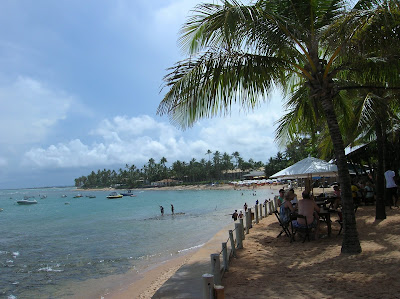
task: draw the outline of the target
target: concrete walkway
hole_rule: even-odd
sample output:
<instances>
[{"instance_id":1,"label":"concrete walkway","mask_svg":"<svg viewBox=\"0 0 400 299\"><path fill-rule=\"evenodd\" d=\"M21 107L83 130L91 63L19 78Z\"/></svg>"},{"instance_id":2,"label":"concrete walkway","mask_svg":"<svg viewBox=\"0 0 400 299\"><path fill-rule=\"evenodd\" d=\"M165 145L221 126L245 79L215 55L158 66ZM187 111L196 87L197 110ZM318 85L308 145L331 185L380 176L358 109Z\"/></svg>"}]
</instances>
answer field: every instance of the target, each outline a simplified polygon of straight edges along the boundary
<instances>
[{"instance_id":1,"label":"concrete walkway","mask_svg":"<svg viewBox=\"0 0 400 299\"><path fill-rule=\"evenodd\" d=\"M229 230L234 230L234 224L233 222L221 230L209 241L196 252L185 265L182 266L171 278L166 281L158 291L151 297L155 299L162 298L179 298L192 299L203 298L202 289L203 284L202 279L202 274L211 273L211 254L220 252L222 248L222 243L227 241L229 237ZM222 262L222 254L221 256L221 264Z\"/></svg>"}]
</instances>

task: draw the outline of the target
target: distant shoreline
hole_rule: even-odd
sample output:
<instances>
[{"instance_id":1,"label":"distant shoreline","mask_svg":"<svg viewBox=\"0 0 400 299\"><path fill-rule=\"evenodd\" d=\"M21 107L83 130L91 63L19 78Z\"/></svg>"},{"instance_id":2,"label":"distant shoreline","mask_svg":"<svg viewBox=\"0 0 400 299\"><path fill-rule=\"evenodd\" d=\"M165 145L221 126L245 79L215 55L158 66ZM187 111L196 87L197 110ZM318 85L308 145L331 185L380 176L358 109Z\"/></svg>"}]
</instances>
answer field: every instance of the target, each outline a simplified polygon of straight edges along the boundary
<instances>
[{"instance_id":1,"label":"distant shoreline","mask_svg":"<svg viewBox=\"0 0 400 299\"><path fill-rule=\"evenodd\" d=\"M130 189L133 191L144 191L148 190L155 191L166 191L170 190L174 191L187 190L236 190L240 191L251 190L263 190L265 189L278 190L282 188L288 190L288 184L272 185L258 185L244 186L238 187L234 185L230 184L219 184L217 185L180 185L172 186L156 187L140 188ZM122 192L127 189L103 188L94 189L76 189L76 191L81 192L106 191L111 191ZM329 187L327 188L313 188L314 196L324 192L333 193L333 187ZM294 189L298 196L301 196L301 190L303 189L298 187Z\"/></svg>"},{"instance_id":2,"label":"distant shoreline","mask_svg":"<svg viewBox=\"0 0 400 299\"><path fill-rule=\"evenodd\" d=\"M232 189L241 190L274 189L279 189L284 187L284 185L262 185L246 186L238 187L231 184L220 184L216 185L179 185L171 186L155 187L139 188L129 189L135 191L146 191L144 190L159 191L172 190L176 191L183 190L234 190ZM122 192L128 189L104 188L91 188L87 189L77 188L76 190L80 192L89 191L111 191Z\"/></svg>"}]
</instances>

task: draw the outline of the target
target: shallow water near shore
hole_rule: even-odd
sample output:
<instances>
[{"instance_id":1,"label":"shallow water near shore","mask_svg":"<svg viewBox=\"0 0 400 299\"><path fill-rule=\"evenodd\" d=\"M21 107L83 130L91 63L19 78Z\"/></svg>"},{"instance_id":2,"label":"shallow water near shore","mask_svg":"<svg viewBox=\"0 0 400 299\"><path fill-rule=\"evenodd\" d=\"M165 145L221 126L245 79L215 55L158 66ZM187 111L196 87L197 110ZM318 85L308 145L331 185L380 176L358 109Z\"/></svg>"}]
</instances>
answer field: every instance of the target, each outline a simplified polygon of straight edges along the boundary
<instances>
[{"instance_id":1,"label":"shallow water near shore","mask_svg":"<svg viewBox=\"0 0 400 299\"><path fill-rule=\"evenodd\" d=\"M0 295L6 298L61 298L74 297L79 290L71 286L90 280L127 273L131 269L139 271L160 261L176 257L185 252L201 246L223 227L232 221L230 214L236 209L241 209L245 201L252 207L257 199L261 202L272 197L276 192L270 189L250 190L196 190L134 191L135 197L125 197L118 199L105 199L110 191L93 191L79 192L72 188L42 189L0 190L0 230ZM25 196L35 196L38 204L23 206L16 204L16 200L21 199ZM165 216L160 216L160 204L165 208ZM175 206L175 215L171 214L170 203ZM84 197L72 198L80 192ZM95 198L85 197L92 194Z\"/></svg>"}]
</instances>

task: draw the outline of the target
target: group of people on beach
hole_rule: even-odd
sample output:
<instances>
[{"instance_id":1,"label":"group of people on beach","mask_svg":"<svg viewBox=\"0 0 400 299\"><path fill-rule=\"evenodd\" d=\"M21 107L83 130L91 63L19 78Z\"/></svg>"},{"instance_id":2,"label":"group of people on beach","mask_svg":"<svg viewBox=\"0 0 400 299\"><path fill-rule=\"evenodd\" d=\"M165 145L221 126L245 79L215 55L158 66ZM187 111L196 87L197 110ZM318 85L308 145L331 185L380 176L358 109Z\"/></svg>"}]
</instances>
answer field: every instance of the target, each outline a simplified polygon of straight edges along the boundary
<instances>
[{"instance_id":1,"label":"group of people on beach","mask_svg":"<svg viewBox=\"0 0 400 299\"><path fill-rule=\"evenodd\" d=\"M160 205L160 210L162 217L164 214L164 207ZM171 212L173 216L174 214L174 207L172 203L171 205Z\"/></svg>"},{"instance_id":2,"label":"group of people on beach","mask_svg":"<svg viewBox=\"0 0 400 299\"><path fill-rule=\"evenodd\" d=\"M316 203L313 196L310 191L306 190L302 192L302 199L298 200L296 195L293 189L291 189L287 192L284 191L284 189L280 189L278 199L279 212L280 218L282 222L288 224L291 220L294 227L303 227L307 225L310 228L315 228L315 238L318 238L319 228L319 217L320 207ZM292 221L290 215L291 214L297 214L305 216L305 218L298 218Z\"/></svg>"}]
</instances>

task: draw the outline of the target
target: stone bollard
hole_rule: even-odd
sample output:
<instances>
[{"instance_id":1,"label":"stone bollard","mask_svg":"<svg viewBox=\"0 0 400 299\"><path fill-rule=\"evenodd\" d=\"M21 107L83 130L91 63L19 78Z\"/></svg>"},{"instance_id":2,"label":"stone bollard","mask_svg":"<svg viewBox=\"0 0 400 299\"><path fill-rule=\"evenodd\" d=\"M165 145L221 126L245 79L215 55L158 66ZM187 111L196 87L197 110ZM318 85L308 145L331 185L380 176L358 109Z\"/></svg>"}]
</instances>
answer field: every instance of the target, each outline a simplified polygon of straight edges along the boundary
<instances>
[{"instance_id":1,"label":"stone bollard","mask_svg":"<svg viewBox=\"0 0 400 299\"><path fill-rule=\"evenodd\" d=\"M271 215L273 211L272 210L272 201L269 201L268 203L269 215Z\"/></svg>"},{"instance_id":2,"label":"stone bollard","mask_svg":"<svg viewBox=\"0 0 400 299\"><path fill-rule=\"evenodd\" d=\"M256 204L255 207L255 223L258 224L259 223L258 210L259 212L258 205L258 204Z\"/></svg>"},{"instance_id":3,"label":"stone bollard","mask_svg":"<svg viewBox=\"0 0 400 299\"><path fill-rule=\"evenodd\" d=\"M225 242L223 242L222 245L223 262L223 265L224 271L228 271L229 269L229 263L227 247L227 243Z\"/></svg>"},{"instance_id":4,"label":"stone bollard","mask_svg":"<svg viewBox=\"0 0 400 299\"><path fill-rule=\"evenodd\" d=\"M265 217L269 216L268 215L268 203L266 200L264 203Z\"/></svg>"},{"instance_id":5,"label":"stone bollard","mask_svg":"<svg viewBox=\"0 0 400 299\"><path fill-rule=\"evenodd\" d=\"M241 224L240 223L236 223L235 225L236 235L237 247L238 249L242 249L243 247L242 237L243 233L243 228Z\"/></svg>"},{"instance_id":6,"label":"stone bollard","mask_svg":"<svg viewBox=\"0 0 400 299\"><path fill-rule=\"evenodd\" d=\"M252 208L248 208L249 214L249 229L252 228L252 222L254 217L252 212Z\"/></svg>"},{"instance_id":7,"label":"stone bollard","mask_svg":"<svg viewBox=\"0 0 400 299\"><path fill-rule=\"evenodd\" d=\"M236 256L236 251L235 244L233 236L233 231L231 230L229 230L229 237L231 242L231 246L232 254L235 258Z\"/></svg>"},{"instance_id":8,"label":"stone bollard","mask_svg":"<svg viewBox=\"0 0 400 299\"><path fill-rule=\"evenodd\" d=\"M203 281L203 299L213 299L214 297L214 278L212 274L204 274L202 275Z\"/></svg>"},{"instance_id":9,"label":"stone bollard","mask_svg":"<svg viewBox=\"0 0 400 299\"><path fill-rule=\"evenodd\" d=\"M261 221L263 218L262 212L262 208L263 204L261 203L259 206L259 215Z\"/></svg>"},{"instance_id":10,"label":"stone bollard","mask_svg":"<svg viewBox=\"0 0 400 299\"><path fill-rule=\"evenodd\" d=\"M241 231L242 235L242 240L246 239L245 238L244 229L244 222L243 218L241 218L239 219L242 229Z\"/></svg>"},{"instance_id":11,"label":"stone bollard","mask_svg":"<svg viewBox=\"0 0 400 299\"><path fill-rule=\"evenodd\" d=\"M217 254L211 254L211 268L214 278L214 284L220 285L221 283L221 275L220 258L220 254L216 253Z\"/></svg>"},{"instance_id":12,"label":"stone bollard","mask_svg":"<svg viewBox=\"0 0 400 299\"><path fill-rule=\"evenodd\" d=\"M249 224L249 219L250 217L248 209L246 212L246 219L245 217L246 225L246 234L249 234L250 225Z\"/></svg>"}]
</instances>

